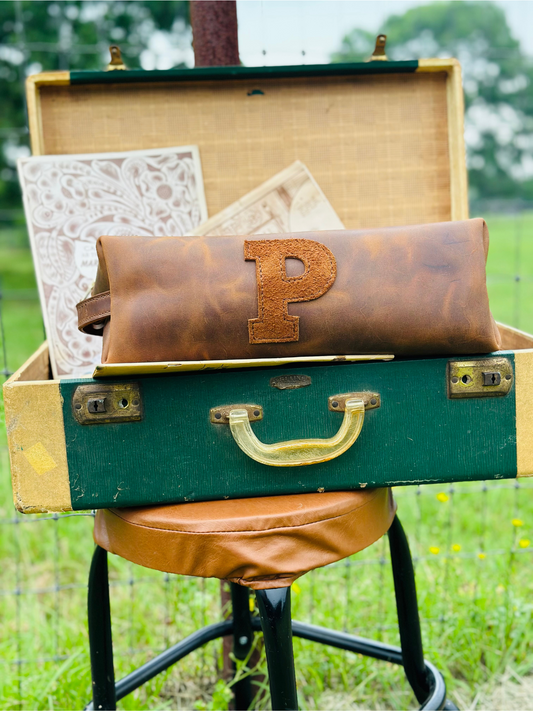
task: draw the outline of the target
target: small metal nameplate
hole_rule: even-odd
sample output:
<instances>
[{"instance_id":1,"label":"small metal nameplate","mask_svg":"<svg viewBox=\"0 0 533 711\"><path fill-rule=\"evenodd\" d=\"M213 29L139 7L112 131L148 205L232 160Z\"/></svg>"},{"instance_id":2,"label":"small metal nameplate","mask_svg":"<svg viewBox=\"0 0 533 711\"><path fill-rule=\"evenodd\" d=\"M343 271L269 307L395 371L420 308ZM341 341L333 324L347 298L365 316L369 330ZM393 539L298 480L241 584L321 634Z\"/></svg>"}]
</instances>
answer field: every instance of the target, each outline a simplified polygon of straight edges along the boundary
<instances>
[{"instance_id":1,"label":"small metal nameplate","mask_svg":"<svg viewBox=\"0 0 533 711\"><path fill-rule=\"evenodd\" d=\"M514 378L513 368L510 359L502 357L495 357L474 360L454 361L449 361L447 367L447 375L448 397L452 399L494 397L507 395L511 389Z\"/></svg>"},{"instance_id":2,"label":"small metal nameplate","mask_svg":"<svg viewBox=\"0 0 533 711\"><path fill-rule=\"evenodd\" d=\"M123 383L115 384L93 383L93 384L78 386L74 393L72 401L72 409L75 419L81 424L107 424L121 422L129 422L142 420L142 403L139 383Z\"/></svg>"},{"instance_id":3,"label":"small metal nameplate","mask_svg":"<svg viewBox=\"0 0 533 711\"><path fill-rule=\"evenodd\" d=\"M312 381L310 377L306 375L291 374L289 375L282 375L274 377L270 379L270 386L282 390L303 388L311 385Z\"/></svg>"}]
</instances>

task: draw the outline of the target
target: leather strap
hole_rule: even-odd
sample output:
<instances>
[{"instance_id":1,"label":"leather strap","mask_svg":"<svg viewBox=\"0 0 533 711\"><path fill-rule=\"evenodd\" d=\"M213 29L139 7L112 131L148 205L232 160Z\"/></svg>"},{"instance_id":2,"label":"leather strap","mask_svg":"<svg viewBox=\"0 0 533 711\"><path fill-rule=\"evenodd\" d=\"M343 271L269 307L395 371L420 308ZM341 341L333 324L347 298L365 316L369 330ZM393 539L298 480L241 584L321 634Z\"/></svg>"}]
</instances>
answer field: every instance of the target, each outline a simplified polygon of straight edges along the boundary
<instances>
[{"instance_id":1,"label":"leather strap","mask_svg":"<svg viewBox=\"0 0 533 711\"><path fill-rule=\"evenodd\" d=\"M105 322L110 316L111 303L110 296L110 292L106 291L84 300L77 304L78 318L78 328L83 332L92 335L97 335L102 336Z\"/></svg>"}]
</instances>

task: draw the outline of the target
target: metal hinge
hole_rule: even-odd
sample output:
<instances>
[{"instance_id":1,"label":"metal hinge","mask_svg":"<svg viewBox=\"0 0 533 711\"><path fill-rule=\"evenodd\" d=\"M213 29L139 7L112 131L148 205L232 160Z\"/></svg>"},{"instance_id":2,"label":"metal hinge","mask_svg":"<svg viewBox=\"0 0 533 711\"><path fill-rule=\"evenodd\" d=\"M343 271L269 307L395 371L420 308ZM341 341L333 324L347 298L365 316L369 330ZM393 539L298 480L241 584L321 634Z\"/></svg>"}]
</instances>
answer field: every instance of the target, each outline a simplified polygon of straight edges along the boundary
<instances>
[{"instance_id":1,"label":"metal hinge","mask_svg":"<svg viewBox=\"0 0 533 711\"><path fill-rule=\"evenodd\" d=\"M106 67L105 71L126 70L127 66L125 64L122 57L120 48L116 45L111 45L109 48L111 60Z\"/></svg>"},{"instance_id":2,"label":"metal hinge","mask_svg":"<svg viewBox=\"0 0 533 711\"><path fill-rule=\"evenodd\" d=\"M99 424L140 421L143 417L140 387L138 383L125 383L111 384L91 383L93 384L78 386L75 390L72 401L72 409L75 419L81 424Z\"/></svg>"},{"instance_id":3,"label":"metal hinge","mask_svg":"<svg viewBox=\"0 0 533 711\"><path fill-rule=\"evenodd\" d=\"M502 357L496 357L469 361L449 361L447 365L447 373L448 395L449 399L492 397L504 396L508 394L512 386L514 378L513 369L510 359Z\"/></svg>"},{"instance_id":4,"label":"metal hinge","mask_svg":"<svg viewBox=\"0 0 533 711\"><path fill-rule=\"evenodd\" d=\"M376 38L375 48L373 53L370 58L365 61L389 61L385 51L387 36L383 34L379 34Z\"/></svg>"}]
</instances>

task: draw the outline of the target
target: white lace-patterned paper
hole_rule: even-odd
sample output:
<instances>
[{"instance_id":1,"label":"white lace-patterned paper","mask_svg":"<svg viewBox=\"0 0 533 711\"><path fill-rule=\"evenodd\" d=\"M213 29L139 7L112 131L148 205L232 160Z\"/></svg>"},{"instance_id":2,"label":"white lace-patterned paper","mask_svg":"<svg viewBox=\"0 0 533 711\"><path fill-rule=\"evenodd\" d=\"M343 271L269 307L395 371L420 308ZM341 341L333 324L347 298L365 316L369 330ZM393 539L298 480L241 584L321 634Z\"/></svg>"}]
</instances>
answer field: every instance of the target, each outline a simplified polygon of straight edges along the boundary
<instances>
[{"instance_id":1,"label":"white lace-patterned paper","mask_svg":"<svg viewBox=\"0 0 533 711\"><path fill-rule=\"evenodd\" d=\"M199 154L196 146L121 153L33 157L18 160L18 169L47 335L54 377L76 377L91 373L101 357L102 339L78 332L76 304L85 297L95 278L97 266L96 241L101 235L178 236L191 231L208 218Z\"/></svg>"}]
</instances>

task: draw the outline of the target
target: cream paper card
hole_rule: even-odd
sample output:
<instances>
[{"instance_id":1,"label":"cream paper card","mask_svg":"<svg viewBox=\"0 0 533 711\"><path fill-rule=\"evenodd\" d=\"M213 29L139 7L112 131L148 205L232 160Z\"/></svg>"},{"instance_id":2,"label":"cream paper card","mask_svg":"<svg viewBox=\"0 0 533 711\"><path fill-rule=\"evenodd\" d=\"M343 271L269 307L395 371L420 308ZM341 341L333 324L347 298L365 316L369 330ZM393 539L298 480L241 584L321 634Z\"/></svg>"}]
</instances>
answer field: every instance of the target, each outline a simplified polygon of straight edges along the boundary
<instances>
[{"instance_id":1,"label":"cream paper card","mask_svg":"<svg viewBox=\"0 0 533 711\"><path fill-rule=\"evenodd\" d=\"M101 359L102 339L78 332L76 304L86 296L95 278L97 266L96 241L101 235L164 236L181 236L208 218L199 153L196 146L180 147L116 153L77 155L55 155L25 158L18 161L18 169L44 319L54 377L77 377L90 374Z\"/></svg>"},{"instance_id":2,"label":"cream paper card","mask_svg":"<svg viewBox=\"0 0 533 711\"><path fill-rule=\"evenodd\" d=\"M270 234L343 229L343 225L333 208L305 165L301 161L297 161L290 166L267 181L230 206L187 234L199 236Z\"/></svg>"}]
</instances>

